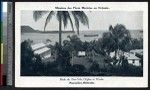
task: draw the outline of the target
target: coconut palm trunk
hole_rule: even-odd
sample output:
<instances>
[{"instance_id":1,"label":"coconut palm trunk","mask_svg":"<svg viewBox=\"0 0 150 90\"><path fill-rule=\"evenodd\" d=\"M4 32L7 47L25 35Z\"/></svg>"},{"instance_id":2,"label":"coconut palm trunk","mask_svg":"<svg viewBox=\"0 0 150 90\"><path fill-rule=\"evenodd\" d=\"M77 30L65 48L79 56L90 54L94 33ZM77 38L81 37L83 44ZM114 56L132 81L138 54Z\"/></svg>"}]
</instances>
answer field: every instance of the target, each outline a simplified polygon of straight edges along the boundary
<instances>
[{"instance_id":1,"label":"coconut palm trunk","mask_svg":"<svg viewBox=\"0 0 150 90\"><path fill-rule=\"evenodd\" d=\"M62 45L61 41L62 43L62 21L60 17L59 24L59 44L61 49L61 43Z\"/></svg>"}]
</instances>

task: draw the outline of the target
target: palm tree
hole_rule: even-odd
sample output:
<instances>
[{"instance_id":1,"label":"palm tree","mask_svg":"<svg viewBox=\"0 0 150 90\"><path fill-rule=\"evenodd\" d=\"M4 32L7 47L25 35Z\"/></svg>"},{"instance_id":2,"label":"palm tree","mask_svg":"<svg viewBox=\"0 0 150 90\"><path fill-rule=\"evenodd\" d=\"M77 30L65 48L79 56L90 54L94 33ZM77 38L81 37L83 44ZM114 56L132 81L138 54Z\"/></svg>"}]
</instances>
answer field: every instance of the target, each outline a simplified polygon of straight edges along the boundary
<instances>
[{"instance_id":1,"label":"palm tree","mask_svg":"<svg viewBox=\"0 0 150 90\"><path fill-rule=\"evenodd\" d=\"M62 29L62 22L64 25L64 27L65 29L68 23L68 19L69 20L73 31L74 31L74 27L73 22L71 16L72 15L74 19L76 28L77 30L78 35L79 33L79 23L80 21L83 25L87 25L89 29L89 23L87 15L82 11L56 11L58 12L54 11L34 11L33 13L33 17L36 22L39 18L42 18L42 16L48 13L48 15L46 19L44 27L44 32L45 30L47 25L50 21L53 15L56 14L57 19L59 22L59 44L61 47L62 37L61 39Z\"/></svg>"},{"instance_id":2,"label":"palm tree","mask_svg":"<svg viewBox=\"0 0 150 90\"><path fill-rule=\"evenodd\" d=\"M116 48L116 44L113 38L112 39L112 34L109 32L105 32L104 34L103 32L102 41L102 47L108 56L109 54L110 56L110 52L113 52Z\"/></svg>"},{"instance_id":3,"label":"palm tree","mask_svg":"<svg viewBox=\"0 0 150 90\"><path fill-rule=\"evenodd\" d=\"M129 51L130 50L129 46L130 48L131 40L131 36L129 30L127 30L125 26L121 24L116 24L118 25L114 26L114 29L111 25L109 28L110 34L111 32L111 37L114 43L115 57L115 59L119 50L124 51Z\"/></svg>"},{"instance_id":4,"label":"palm tree","mask_svg":"<svg viewBox=\"0 0 150 90\"><path fill-rule=\"evenodd\" d=\"M102 45L101 43L101 48L105 51L106 55L108 55L109 57L110 53L111 52L115 52L114 59L115 60L114 64L115 64L119 61L115 59L117 59L117 55L119 55L119 52L123 52L121 53L124 54L124 52L129 51L131 48L131 37L130 33L126 28L125 26L121 24L117 24L116 26L112 27L112 25L109 26L109 32L107 32L103 33L103 35L101 41ZM121 62L120 60L119 62Z\"/></svg>"},{"instance_id":5,"label":"palm tree","mask_svg":"<svg viewBox=\"0 0 150 90\"><path fill-rule=\"evenodd\" d=\"M127 30L125 26L121 24L117 24L114 28L112 32L113 32L113 37L115 34L115 38L114 38L117 44L115 45L117 45L117 49L119 49L123 51L126 51L124 49L125 45L129 44L130 42L131 44L131 36L129 30ZM124 46L123 47L123 45L124 45Z\"/></svg>"}]
</instances>

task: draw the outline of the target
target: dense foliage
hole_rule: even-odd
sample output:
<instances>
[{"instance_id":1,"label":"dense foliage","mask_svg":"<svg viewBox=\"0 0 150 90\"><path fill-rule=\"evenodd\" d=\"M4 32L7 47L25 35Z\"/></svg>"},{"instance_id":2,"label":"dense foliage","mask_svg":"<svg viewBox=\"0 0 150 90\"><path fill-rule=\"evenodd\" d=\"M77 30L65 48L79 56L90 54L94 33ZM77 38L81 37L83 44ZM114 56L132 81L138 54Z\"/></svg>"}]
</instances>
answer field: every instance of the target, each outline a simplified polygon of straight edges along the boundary
<instances>
[{"instance_id":1,"label":"dense foliage","mask_svg":"<svg viewBox=\"0 0 150 90\"><path fill-rule=\"evenodd\" d=\"M143 47L143 40L141 39L132 39L129 32L124 25L118 24L117 25L113 27L111 26L109 27L109 31L104 33L103 34L102 38L89 42L84 41L86 42L81 41L79 37L76 35L68 36L69 40L64 40L62 45L56 42L57 43L53 46L54 45L50 45L47 47L51 48L52 55L56 55L57 56L55 61L53 62L43 63L41 58L39 55L35 55L31 49L31 45L32 41L31 40L27 40L21 43L21 75L26 75L33 76L31 75L50 76L81 76L100 75L104 75L108 76L115 75L135 76L142 76L143 71L141 67L137 67L129 64L127 58L123 56L125 55L122 53L130 51L132 49L142 49ZM82 58L86 60L86 62L79 64L71 64L72 61L71 61L73 57L75 57L79 59ZM84 51L89 54L83 58L84 57L77 57L78 50L79 51ZM115 54L113 58L109 57L111 52L115 52ZM136 55L142 58L141 59L144 57L140 55ZM119 59L116 58L118 53ZM84 65L88 63L88 66ZM47 40L48 42L51 40ZM99 57L98 58L98 59L95 58Z\"/></svg>"}]
</instances>

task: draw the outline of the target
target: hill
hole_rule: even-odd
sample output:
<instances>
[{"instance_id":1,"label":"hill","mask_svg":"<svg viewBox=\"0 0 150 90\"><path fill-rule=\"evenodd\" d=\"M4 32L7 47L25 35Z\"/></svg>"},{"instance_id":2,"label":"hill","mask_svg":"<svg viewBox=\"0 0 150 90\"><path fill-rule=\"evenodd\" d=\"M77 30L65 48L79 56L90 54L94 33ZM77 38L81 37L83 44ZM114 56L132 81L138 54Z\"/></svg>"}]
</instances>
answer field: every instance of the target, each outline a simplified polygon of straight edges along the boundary
<instances>
[{"instance_id":1,"label":"hill","mask_svg":"<svg viewBox=\"0 0 150 90\"><path fill-rule=\"evenodd\" d=\"M50 31L45 31L35 30L29 26L21 26L21 33L59 33L59 31L58 30ZM62 33L74 33L74 31L62 31Z\"/></svg>"},{"instance_id":2,"label":"hill","mask_svg":"<svg viewBox=\"0 0 150 90\"><path fill-rule=\"evenodd\" d=\"M21 33L36 33L41 31L35 30L29 26L21 26Z\"/></svg>"}]
</instances>

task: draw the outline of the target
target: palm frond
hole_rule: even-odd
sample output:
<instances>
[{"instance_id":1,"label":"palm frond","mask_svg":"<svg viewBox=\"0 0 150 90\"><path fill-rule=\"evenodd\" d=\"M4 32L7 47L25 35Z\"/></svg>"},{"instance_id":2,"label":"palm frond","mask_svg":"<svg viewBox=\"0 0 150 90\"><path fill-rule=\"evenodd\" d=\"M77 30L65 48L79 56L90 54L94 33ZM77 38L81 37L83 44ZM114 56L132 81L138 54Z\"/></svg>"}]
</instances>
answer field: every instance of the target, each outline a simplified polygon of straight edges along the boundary
<instances>
[{"instance_id":1,"label":"palm frond","mask_svg":"<svg viewBox=\"0 0 150 90\"><path fill-rule=\"evenodd\" d=\"M87 25L89 29L89 21L87 15L82 11L72 11L76 16L80 22L84 25Z\"/></svg>"},{"instance_id":2,"label":"palm frond","mask_svg":"<svg viewBox=\"0 0 150 90\"><path fill-rule=\"evenodd\" d=\"M73 31L74 31L73 23L69 13L70 12L66 12L69 14L68 17Z\"/></svg>"},{"instance_id":3,"label":"palm frond","mask_svg":"<svg viewBox=\"0 0 150 90\"><path fill-rule=\"evenodd\" d=\"M69 13L68 11L62 11L62 15L60 16L62 16L62 20L64 25L64 29L65 27L66 29L68 22L69 19L73 32L74 30L73 23Z\"/></svg>"},{"instance_id":4,"label":"palm frond","mask_svg":"<svg viewBox=\"0 0 150 90\"><path fill-rule=\"evenodd\" d=\"M68 11L62 11L62 15L60 16L62 16L62 20L64 24L64 27L65 29L68 23L68 17L69 13L66 12Z\"/></svg>"},{"instance_id":5,"label":"palm frond","mask_svg":"<svg viewBox=\"0 0 150 90\"><path fill-rule=\"evenodd\" d=\"M57 11L56 17L59 22L62 18L62 11Z\"/></svg>"},{"instance_id":6,"label":"palm frond","mask_svg":"<svg viewBox=\"0 0 150 90\"><path fill-rule=\"evenodd\" d=\"M75 25L77 29L77 33L79 36L79 21L75 13L76 12L72 12L73 18L74 16L75 24Z\"/></svg>"},{"instance_id":7,"label":"palm frond","mask_svg":"<svg viewBox=\"0 0 150 90\"><path fill-rule=\"evenodd\" d=\"M33 11L33 17L35 21L39 20L44 14L48 13L48 11Z\"/></svg>"},{"instance_id":8,"label":"palm frond","mask_svg":"<svg viewBox=\"0 0 150 90\"><path fill-rule=\"evenodd\" d=\"M50 21L50 20L54 14L54 11L51 11L48 15L46 19L44 27L44 32L45 30L47 25Z\"/></svg>"}]
</instances>

